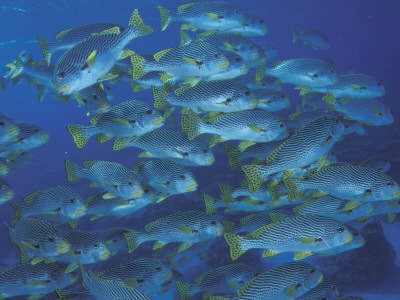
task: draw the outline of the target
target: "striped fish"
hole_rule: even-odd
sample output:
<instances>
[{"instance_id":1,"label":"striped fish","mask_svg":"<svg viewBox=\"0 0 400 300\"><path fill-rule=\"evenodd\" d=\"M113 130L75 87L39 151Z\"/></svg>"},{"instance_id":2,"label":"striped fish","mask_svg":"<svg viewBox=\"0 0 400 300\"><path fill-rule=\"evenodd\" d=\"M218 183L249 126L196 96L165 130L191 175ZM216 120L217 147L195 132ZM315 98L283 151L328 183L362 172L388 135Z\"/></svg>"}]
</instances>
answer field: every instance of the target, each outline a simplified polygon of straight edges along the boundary
<instances>
[{"instance_id":1,"label":"striped fish","mask_svg":"<svg viewBox=\"0 0 400 300\"><path fill-rule=\"evenodd\" d=\"M122 137L130 137L139 136L145 133L159 128L164 125L164 119L160 112L150 105L140 100L129 100L113 106L109 112L95 115L90 121L91 125L87 126L81 125L67 125L67 129L73 138L75 143L78 148L83 148L92 135L96 135L97 141L100 145L101 144L109 140L115 136Z\"/></svg>"},{"instance_id":2,"label":"striped fish","mask_svg":"<svg viewBox=\"0 0 400 300\"><path fill-rule=\"evenodd\" d=\"M154 106L159 109L168 107L192 109L194 111L200 113L205 112L216 111L226 113L254 109L257 104L257 101L249 88L232 80L220 80L216 81L207 81L190 88L181 90L179 89L175 91L175 94L169 94L162 90L155 87L152 87L154 99Z\"/></svg>"},{"instance_id":3,"label":"striped fish","mask_svg":"<svg viewBox=\"0 0 400 300\"><path fill-rule=\"evenodd\" d=\"M285 94L278 90L273 88L265 87L264 88L252 89L253 96L258 99L257 108L272 112L282 110L291 106L291 103L289 99Z\"/></svg>"},{"instance_id":4,"label":"striped fish","mask_svg":"<svg viewBox=\"0 0 400 300\"><path fill-rule=\"evenodd\" d=\"M366 241L362 235L358 230L351 226L347 224L346 225L346 226L352 234L353 238L350 242L342 245L330 248L330 249L319 252L319 255L324 256L336 254L341 253L365 246L364 245Z\"/></svg>"},{"instance_id":5,"label":"striped fish","mask_svg":"<svg viewBox=\"0 0 400 300\"><path fill-rule=\"evenodd\" d=\"M139 14L136 8L131 17L127 28L117 26L93 35L72 47L64 53L58 61L55 68L53 79L53 83L59 93L63 95L69 95L93 84L102 81L115 77L116 76L108 73L119 58L123 58L131 55L132 51L124 51L125 46L135 38L151 33L153 29L144 23Z\"/></svg>"},{"instance_id":6,"label":"striped fish","mask_svg":"<svg viewBox=\"0 0 400 300\"><path fill-rule=\"evenodd\" d=\"M37 39L42 51L45 60L48 65L50 62L51 56L55 53L59 51L66 51L87 38L89 38L92 34L101 32L114 27L119 27L119 25L114 23L89 23L91 24L86 24L68 28L56 34L55 39L56 37L56 42L49 42L37 35Z\"/></svg>"},{"instance_id":7,"label":"striped fish","mask_svg":"<svg viewBox=\"0 0 400 300\"><path fill-rule=\"evenodd\" d=\"M33 156L28 152L24 151L16 154L18 154L19 155L15 156L16 153L10 152L1 152L0 155L0 171L3 175L0 176L7 176L15 169L23 167L33 160ZM5 171L9 173L5 174Z\"/></svg>"},{"instance_id":8,"label":"striped fish","mask_svg":"<svg viewBox=\"0 0 400 300\"><path fill-rule=\"evenodd\" d=\"M240 297L240 299L249 299L254 300L269 299L290 300L298 297L314 287L321 282L323 278L323 274L311 265L303 262L289 262L273 268L262 274L254 278L244 285L237 293Z\"/></svg>"},{"instance_id":9,"label":"striped fish","mask_svg":"<svg viewBox=\"0 0 400 300\"><path fill-rule=\"evenodd\" d=\"M137 176L140 181L145 183L157 191L162 192L164 198L170 195L180 194L194 191L197 189L198 185L192 173L187 169L178 163L167 160L151 160L153 161L140 162L133 165L133 173Z\"/></svg>"},{"instance_id":10,"label":"striped fish","mask_svg":"<svg viewBox=\"0 0 400 300\"><path fill-rule=\"evenodd\" d=\"M263 19L258 16L248 12L244 12L243 17L244 21L241 26L229 29L225 31L226 33L235 34L239 34L246 37L264 36L267 32L268 28L265 23L264 19ZM270 58L274 58L272 57L267 57Z\"/></svg>"},{"instance_id":11,"label":"striped fish","mask_svg":"<svg viewBox=\"0 0 400 300\"><path fill-rule=\"evenodd\" d=\"M179 252L184 251L195 243L197 243L213 239L222 235L224 231L222 224L215 217L207 215L206 213L195 211L186 211L184 212L176 213L157 220L145 226L146 232L142 233L133 231L125 234L129 253L133 252L138 246L147 241L156 241L153 247L153 250L160 248L169 243L174 242L182 242L177 251Z\"/></svg>"},{"instance_id":12,"label":"striped fish","mask_svg":"<svg viewBox=\"0 0 400 300\"><path fill-rule=\"evenodd\" d=\"M269 112L258 110L245 111L230 113L205 119L201 119L193 112L189 112L189 119L181 118L181 131L188 133L189 141L204 133L217 135L209 140L210 146L214 146L216 143L228 140L243 140L248 147L256 142L266 142L285 138L288 134L286 126L279 117ZM242 143L243 148L245 148Z\"/></svg>"},{"instance_id":13,"label":"striped fish","mask_svg":"<svg viewBox=\"0 0 400 300\"><path fill-rule=\"evenodd\" d=\"M320 299L331 300L335 300L339 297L340 293L336 286L331 282L327 280L323 280L323 281L318 284L318 285L311 289L300 297L296 298L296 300L301 300Z\"/></svg>"},{"instance_id":14,"label":"striped fish","mask_svg":"<svg viewBox=\"0 0 400 300\"><path fill-rule=\"evenodd\" d=\"M213 165L215 158L208 145L199 139L189 140L186 135L179 131L155 130L130 140L122 138L116 138L113 145L113 150L119 150L128 147L136 147L146 151L139 154L139 157L153 157L167 159L174 161L186 166L194 166Z\"/></svg>"},{"instance_id":15,"label":"striped fish","mask_svg":"<svg viewBox=\"0 0 400 300\"><path fill-rule=\"evenodd\" d=\"M147 294L156 296L157 294L161 294L171 289L171 283L172 271L157 260L152 258L139 258L110 268L96 275L100 278L113 281L122 285L126 285L132 288Z\"/></svg>"},{"instance_id":16,"label":"striped fish","mask_svg":"<svg viewBox=\"0 0 400 300\"><path fill-rule=\"evenodd\" d=\"M231 258L235 260L250 249L257 248L266 249L263 253L263 257L275 256L280 253L287 252L296 252L294 259L298 260L319 252L351 242L353 236L347 227L342 223L332 218L314 215L307 215L303 216L298 216L276 223L268 224L258 229L251 234L252 238L247 238L228 233L224 236L227 243L230 247Z\"/></svg>"},{"instance_id":17,"label":"striped fish","mask_svg":"<svg viewBox=\"0 0 400 300\"><path fill-rule=\"evenodd\" d=\"M79 107L81 107L87 111L87 115L94 114L110 112L111 108L109 102L113 97L110 87L102 83L97 83L81 90L74 94L73 94L77 101Z\"/></svg>"},{"instance_id":18,"label":"striped fish","mask_svg":"<svg viewBox=\"0 0 400 300\"><path fill-rule=\"evenodd\" d=\"M259 274L255 268L249 265L241 263L235 263L233 264L226 265L212 269L202 274L195 278L195 283L191 284L182 282L176 282L177 289L180 295L180 299L184 300L188 300L198 293L203 292L209 294L228 294L235 293L248 281L259 275Z\"/></svg>"},{"instance_id":19,"label":"striped fish","mask_svg":"<svg viewBox=\"0 0 400 300\"><path fill-rule=\"evenodd\" d=\"M28 219L16 219L7 226L9 230L9 238L11 242L17 246L20 251L20 257L21 263L27 262L30 258L35 257L30 263L35 264L43 260L47 257L53 257L64 254L70 250L71 245L62 235L62 233L57 230L53 226L46 222L38 219Z\"/></svg>"},{"instance_id":20,"label":"striped fish","mask_svg":"<svg viewBox=\"0 0 400 300\"><path fill-rule=\"evenodd\" d=\"M100 233L96 234L99 239L102 243L106 245L112 256L115 256L118 252L120 250L125 247L126 247L126 240L124 234L128 233L130 231L128 228L122 227L111 227L109 228L100 232Z\"/></svg>"},{"instance_id":21,"label":"striped fish","mask_svg":"<svg viewBox=\"0 0 400 300\"><path fill-rule=\"evenodd\" d=\"M104 194L102 198L113 198L120 197L124 199L129 199L142 196L144 192L137 176L133 172L122 165L117 163L104 161L88 161L84 162L84 169L71 162L67 160L65 162L65 167L67 174L68 181L74 181L82 178L86 178L92 181L91 186L94 187L101 187L109 193Z\"/></svg>"},{"instance_id":22,"label":"striped fish","mask_svg":"<svg viewBox=\"0 0 400 300\"><path fill-rule=\"evenodd\" d=\"M267 180L271 174L286 170L282 178L288 177L292 169L300 168L308 165L318 160L318 166L321 167L325 161L327 154L336 142L341 136L343 129L343 125L337 117L326 114L316 119L315 119L296 132L272 152L266 159L266 165L246 165L241 168L249 182L249 189L251 192L257 190L263 181Z\"/></svg>"}]
</instances>

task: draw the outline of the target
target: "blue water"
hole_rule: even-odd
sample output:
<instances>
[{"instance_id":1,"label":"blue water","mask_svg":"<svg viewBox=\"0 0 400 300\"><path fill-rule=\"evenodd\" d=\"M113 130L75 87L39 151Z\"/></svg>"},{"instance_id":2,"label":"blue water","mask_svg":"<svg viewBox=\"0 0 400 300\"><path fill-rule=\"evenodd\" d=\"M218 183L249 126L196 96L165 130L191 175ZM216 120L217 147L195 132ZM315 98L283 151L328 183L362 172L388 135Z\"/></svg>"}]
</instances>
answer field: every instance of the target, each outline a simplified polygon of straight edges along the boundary
<instances>
[{"instance_id":1,"label":"blue water","mask_svg":"<svg viewBox=\"0 0 400 300\"><path fill-rule=\"evenodd\" d=\"M398 14L400 3L396 0L354 0L350 1L304 0L256 0L242 1L230 1L242 10L255 13L264 19L269 29L266 36L253 38L258 42L266 42L278 48L278 59L308 57L322 58L331 60L339 74L360 73L371 75L383 82L387 91L383 99L392 109L396 121L388 126L367 128L368 137L351 136L334 148L341 161L359 161L372 155L390 160L392 166L388 174L400 181L400 132L399 123L400 107L398 99L400 93L399 76L399 43L400 21ZM96 21L126 24L134 8L138 8L145 22L155 28L154 33L134 40L128 47L139 53L153 53L179 44L179 23L173 23L162 33L160 29L160 20L157 5L162 5L173 9L186 1L169 0L137 1L113 0L60 0L54 1L0 0L0 66L11 62L22 49L32 52L34 58L39 60L43 57L36 41L36 34L50 40L57 32L66 28ZM47 95L42 104L38 103L35 86L23 81L16 86L8 85L6 91L0 94L1 112L16 121L27 121L40 125L50 134L50 140L47 144L32 151L34 161L6 178L16 193L15 202L20 203L25 195L43 189L59 185L69 186L86 197L93 193L85 180L69 183L66 178L64 167L65 159L81 164L84 160L103 160L117 162L129 166L141 160L136 155L142 151L133 147L114 153L109 142L99 146L93 137L83 149L77 149L65 128L66 124L89 124L85 112L72 101L65 105ZM335 257L335 270L329 270L332 257L306 260L327 269L322 271L337 284L339 290L346 294L360 295L367 299L400 299L400 261L397 255L400 251L399 233L400 217L389 225L383 220L370 224L366 247ZM198 192L181 196L175 196L162 203L123 219L106 218L96 222L82 221L80 229L96 231L113 226L123 226L140 229L145 224L174 212L195 209L203 210L202 193L218 196L218 183L237 184L243 179L240 171L232 172L228 165L223 145L219 145L213 149L217 162L211 167L191 168L199 184ZM300 43L292 44L291 29L315 28L324 32L332 39L331 49L317 51ZM194 268L205 270L231 262L228 249L221 238L199 268L197 258L177 266L186 272L193 272ZM112 104L137 98L152 104L153 98L150 90L132 94L128 83L111 86L115 96ZM0 231L1 256L0 268L16 265L19 259L17 249L9 243L6 228ZM99 264L84 266L98 273L110 266L146 255L143 250L129 254L123 249L118 256ZM263 260L253 251L242 261L261 266L263 271L273 266L290 260L292 256L282 255L272 260ZM284 85L284 91L295 105L302 100L292 85ZM0 214L2 222L10 222L13 218L13 210L6 204L1 206ZM171 291L158 299L171 299L175 291ZM294 111L283 111L283 116ZM47 295L44 299L54 299Z\"/></svg>"}]
</instances>

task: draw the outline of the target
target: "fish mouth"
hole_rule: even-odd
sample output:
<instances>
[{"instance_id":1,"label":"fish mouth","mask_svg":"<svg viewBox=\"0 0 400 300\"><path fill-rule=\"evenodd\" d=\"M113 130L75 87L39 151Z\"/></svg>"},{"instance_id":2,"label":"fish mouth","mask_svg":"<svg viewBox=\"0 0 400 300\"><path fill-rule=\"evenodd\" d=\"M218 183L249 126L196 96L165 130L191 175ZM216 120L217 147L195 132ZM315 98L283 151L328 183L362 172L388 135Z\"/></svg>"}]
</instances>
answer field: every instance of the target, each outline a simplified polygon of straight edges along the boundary
<instances>
[{"instance_id":1,"label":"fish mouth","mask_svg":"<svg viewBox=\"0 0 400 300\"><path fill-rule=\"evenodd\" d=\"M265 57L258 60L260 63L265 63L267 60L267 58Z\"/></svg>"},{"instance_id":2,"label":"fish mouth","mask_svg":"<svg viewBox=\"0 0 400 300\"><path fill-rule=\"evenodd\" d=\"M68 242L64 241L63 241L56 250L56 253L59 254L63 254L69 251L71 246Z\"/></svg>"},{"instance_id":3,"label":"fish mouth","mask_svg":"<svg viewBox=\"0 0 400 300\"><path fill-rule=\"evenodd\" d=\"M215 235L219 236L223 235L224 231L225 231L223 227L222 229L221 229L215 233L217 234Z\"/></svg>"},{"instance_id":4,"label":"fish mouth","mask_svg":"<svg viewBox=\"0 0 400 300\"><path fill-rule=\"evenodd\" d=\"M17 126L13 125L11 125L9 130L7 131L6 135L8 136L12 136L17 132L19 132L19 128Z\"/></svg>"},{"instance_id":5,"label":"fish mouth","mask_svg":"<svg viewBox=\"0 0 400 300\"><path fill-rule=\"evenodd\" d=\"M198 185L196 181L194 179L191 184L190 184L185 187L186 191L192 191L196 190Z\"/></svg>"},{"instance_id":6,"label":"fish mouth","mask_svg":"<svg viewBox=\"0 0 400 300\"><path fill-rule=\"evenodd\" d=\"M64 92L66 92L70 89L70 85L69 84L65 84L67 85L64 85L60 87L57 88L57 91L61 94L65 95L66 93Z\"/></svg>"},{"instance_id":7,"label":"fish mouth","mask_svg":"<svg viewBox=\"0 0 400 300\"><path fill-rule=\"evenodd\" d=\"M107 249L106 249L101 253L99 254L99 258L100 260L104 260L108 259L110 255L110 251Z\"/></svg>"},{"instance_id":8,"label":"fish mouth","mask_svg":"<svg viewBox=\"0 0 400 300\"><path fill-rule=\"evenodd\" d=\"M206 159L205 162L207 165L211 165L215 162L215 158L213 157L214 158Z\"/></svg>"},{"instance_id":9,"label":"fish mouth","mask_svg":"<svg viewBox=\"0 0 400 300\"><path fill-rule=\"evenodd\" d=\"M353 239L353 235L351 233L350 235L344 242L344 244L350 243Z\"/></svg>"},{"instance_id":10,"label":"fish mouth","mask_svg":"<svg viewBox=\"0 0 400 300\"><path fill-rule=\"evenodd\" d=\"M105 103L101 105L100 105L98 109L99 112L104 113L109 112L111 110L111 106L109 104Z\"/></svg>"},{"instance_id":11,"label":"fish mouth","mask_svg":"<svg viewBox=\"0 0 400 300\"><path fill-rule=\"evenodd\" d=\"M261 31L264 33L267 33L268 29L266 26L264 29L263 27Z\"/></svg>"},{"instance_id":12,"label":"fish mouth","mask_svg":"<svg viewBox=\"0 0 400 300\"><path fill-rule=\"evenodd\" d=\"M139 190L137 191L136 191L132 193L132 197L130 198L137 198L143 195L144 194L143 190Z\"/></svg>"},{"instance_id":13,"label":"fish mouth","mask_svg":"<svg viewBox=\"0 0 400 300\"><path fill-rule=\"evenodd\" d=\"M365 243L365 239L363 239L358 243L358 247L359 245L360 247L364 245Z\"/></svg>"},{"instance_id":14,"label":"fish mouth","mask_svg":"<svg viewBox=\"0 0 400 300\"><path fill-rule=\"evenodd\" d=\"M254 61L255 60L259 57L259 53L254 53L256 54L251 55L251 57Z\"/></svg>"},{"instance_id":15,"label":"fish mouth","mask_svg":"<svg viewBox=\"0 0 400 300\"><path fill-rule=\"evenodd\" d=\"M171 277L172 275L172 271L169 271L163 278L164 281L168 281Z\"/></svg>"},{"instance_id":16,"label":"fish mouth","mask_svg":"<svg viewBox=\"0 0 400 300\"><path fill-rule=\"evenodd\" d=\"M156 119L157 120L152 121L152 123L153 125L157 125L163 121L164 121L164 118L161 116Z\"/></svg>"},{"instance_id":17,"label":"fish mouth","mask_svg":"<svg viewBox=\"0 0 400 300\"><path fill-rule=\"evenodd\" d=\"M228 59L225 58L221 64L219 64L219 69L227 69L225 68L229 67L230 63Z\"/></svg>"},{"instance_id":18,"label":"fish mouth","mask_svg":"<svg viewBox=\"0 0 400 300\"><path fill-rule=\"evenodd\" d=\"M323 279L323 274L321 273L318 279L318 283L321 283Z\"/></svg>"},{"instance_id":19,"label":"fish mouth","mask_svg":"<svg viewBox=\"0 0 400 300\"><path fill-rule=\"evenodd\" d=\"M246 72L250 69L249 68L247 65L242 67L241 66L240 70L242 73Z\"/></svg>"},{"instance_id":20,"label":"fish mouth","mask_svg":"<svg viewBox=\"0 0 400 300\"><path fill-rule=\"evenodd\" d=\"M387 92L386 91L384 88L381 92L382 96L383 95Z\"/></svg>"},{"instance_id":21,"label":"fish mouth","mask_svg":"<svg viewBox=\"0 0 400 300\"><path fill-rule=\"evenodd\" d=\"M49 139L49 135L46 133L41 133L40 137L39 138L40 141L43 142L48 140Z\"/></svg>"},{"instance_id":22,"label":"fish mouth","mask_svg":"<svg viewBox=\"0 0 400 300\"><path fill-rule=\"evenodd\" d=\"M82 208L75 210L74 214L77 216L81 216L86 214L87 213L87 209L86 207L82 207Z\"/></svg>"},{"instance_id":23,"label":"fish mouth","mask_svg":"<svg viewBox=\"0 0 400 300\"><path fill-rule=\"evenodd\" d=\"M252 101L250 102L249 103L249 107L255 107L258 103L258 99L254 97Z\"/></svg>"}]
</instances>

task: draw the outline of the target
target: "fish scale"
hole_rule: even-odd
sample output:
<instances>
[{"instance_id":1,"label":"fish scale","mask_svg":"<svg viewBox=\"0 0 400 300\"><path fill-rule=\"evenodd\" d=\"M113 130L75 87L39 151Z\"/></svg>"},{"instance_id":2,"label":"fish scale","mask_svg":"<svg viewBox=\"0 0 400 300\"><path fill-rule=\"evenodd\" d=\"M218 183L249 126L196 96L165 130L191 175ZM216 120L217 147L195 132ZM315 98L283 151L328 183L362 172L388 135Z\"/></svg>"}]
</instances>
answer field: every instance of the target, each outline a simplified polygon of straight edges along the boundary
<instances>
[{"instance_id":1,"label":"fish scale","mask_svg":"<svg viewBox=\"0 0 400 300\"><path fill-rule=\"evenodd\" d=\"M280 210L274 210L272 211L266 211L253 214L247 216L241 219L240 222L241 224L234 227L235 233L248 232L252 232L266 224L270 224L275 222L278 220L285 220L294 216L290 211Z\"/></svg>"},{"instance_id":2,"label":"fish scale","mask_svg":"<svg viewBox=\"0 0 400 300\"><path fill-rule=\"evenodd\" d=\"M289 262L276 267L256 277L243 286L238 292L240 299L249 299L253 300L272 299L288 300L300 296L310 289L317 285L321 281L323 276L321 272L317 270L310 264L302 262ZM300 287L296 287L299 283Z\"/></svg>"},{"instance_id":3,"label":"fish scale","mask_svg":"<svg viewBox=\"0 0 400 300\"><path fill-rule=\"evenodd\" d=\"M75 96L80 106L82 106L88 111L88 115L92 113L103 113L107 112L112 108L109 104L108 100L114 96L110 92L106 92L105 89L109 89L107 86L97 83L78 91Z\"/></svg>"},{"instance_id":4,"label":"fish scale","mask_svg":"<svg viewBox=\"0 0 400 300\"><path fill-rule=\"evenodd\" d=\"M320 190L333 196L349 200L359 201L363 202L372 201L390 200L398 198L400 195L400 187L396 181L388 175L378 170L372 168L355 166L334 166L323 168L310 179L295 182L296 187L301 190L310 189ZM290 192L294 190L290 186L290 180L289 182L288 191Z\"/></svg>"}]
</instances>

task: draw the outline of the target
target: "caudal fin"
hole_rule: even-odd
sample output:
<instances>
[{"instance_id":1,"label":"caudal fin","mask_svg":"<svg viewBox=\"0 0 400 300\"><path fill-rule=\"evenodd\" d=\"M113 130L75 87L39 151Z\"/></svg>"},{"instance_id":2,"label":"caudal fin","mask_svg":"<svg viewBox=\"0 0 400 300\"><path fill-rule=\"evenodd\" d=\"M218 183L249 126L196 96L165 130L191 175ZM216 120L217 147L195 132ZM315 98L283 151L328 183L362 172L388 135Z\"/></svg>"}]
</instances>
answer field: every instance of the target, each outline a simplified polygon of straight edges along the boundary
<instances>
[{"instance_id":1,"label":"caudal fin","mask_svg":"<svg viewBox=\"0 0 400 300\"><path fill-rule=\"evenodd\" d=\"M187 135L188 133L188 139L191 140L192 140L201 134L198 129L201 122L201 120L194 111L189 111L188 130Z\"/></svg>"},{"instance_id":2,"label":"caudal fin","mask_svg":"<svg viewBox=\"0 0 400 300\"><path fill-rule=\"evenodd\" d=\"M211 214L216 210L215 203L215 198L206 194L205 193L203 197L204 199L206 208L206 212L207 214Z\"/></svg>"},{"instance_id":3,"label":"caudal fin","mask_svg":"<svg viewBox=\"0 0 400 300\"><path fill-rule=\"evenodd\" d=\"M81 168L77 165L76 164L71 162L72 161L65 160L65 169L67 174L67 178L69 182L75 181L81 178L77 174Z\"/></svg>"},{"instance_id":4,"label":"caudal fin","mask_svg":"<svg viewBox=\"0 0 400 300\"><path fill-rule=\"evenodd\" d=\"M231 203L234 198L232 195L232 191L234 187L231 185L223 184L219 184L219 186L221 193L221 197L225 204L227 204Z\"/></svg>"},{"instance_id":5,"label":"caudal fin","mask_svg":"<svg viewBox=\"0 0 400 300\"><path fill-rule=\"evenodd\" d=\"M298 35L296 31L294 30L292 30L292 43L295 43L298 39Z\"/></svg>"},{"instance_id":6,"label":"caudal fin","mask_svg":"<svg viewBox=\"0 0 400 300\"><path fill-rule=\"evenodd\" d=\"M135 80L141 78L148 72L144 71L144 64L146 61L144 58L139 55L135 53L134 53L129 57L131 57L132 69L132 79Z\"/></svg>"},{"instance_id":7,"label":"caudal fin","mask_svg":"<svg viewBox=\"0 0 400 300\"><path fill-rule=\"evenodd\" d=\"M161 30L164 31L166 29L170 22L171 14L172 14L170 10L162 6L158 6L160 12L161 24Z\"/></svg>"},{"instance_id":8,"label":"caudal fin","mask_svg":"<svg viewBox=\"0 0 400 300\"><path fill-rule=\"evenodd\" d=\"M243 161L238 158L240 151L235 147L229 144L225 144L225 148L226 152L229 162L231 169L233 170L237 169L240 164Z\"/></svg>"},{"instance_id":9,"label":"caudal fin","mask_svg":"<svg viewBox=\"0 0 400 300\"><path fill-rule=\"evenodd\" d=\"M245 253L247 250L248 249L244 249L241 244L241 239L242 241L243 237L230 233L225 233L224 236L225 240L230 248L230 255L232 260L235 260Z\"/></svg>"},{"instance_id":10,"label":"caudal fin","mask_svg":"<svg viewBox=\"0 0 400 300\"><path fill-rule=\"evenodd\" d=\"M179 293L180 297L181 300L189 300L191 299L190 290L191 285L187 283L181 282L177 281L179 282L176 282L176 286Z\"/></svg>"},{"instance_id":11,"label":"caudal fin","mask_svg":"<svg viewBox=\"0 0 400 300\"><path fill-rule=\"evenodd\" d=\"M150 26L145 24L142 19L137 9L135 9L132 14L129 21L128 26L128 28L132 28L135 32L135 37L137 37L149 34L153 32L153 28Z\"/></svg>"},{"instance_id":12,"label":"caudal fin","mask_svg":"<svg viewBox=\"0 0 400 300\"><path fill-rule=\"evenodd\" d=\"M165 91L154 86L152 86L152 91L154 99L154 107L158 109L160 109L168 107L168 106L165 101L167 94Z\"/></svg>"},{"instance_id":13,"label":"caudal fin","mask_svg":"<svg viewBox=\"0 0 400 300\"><path fill-rule=\"evenodd\" d=\"M137 232L133 231L131 231L127 233L124 233L124 236L127 242L128 253L131 253L139 247L141 243L137 240Z\"/></svg>"},{"instance_id":14,"label":"caudal fin","mask_svg":"<svg viewBox=\"0 0 400 300\"><path fill-rule=\"evenodd\" d=\"M70 134L72 137L77 148L81 148L85 146L91 136L91 134L89 134L89 131L86 126L82 125L67 125L67 129Z\"/></svg>"},{"instance_id":15,"label":"caudal fin","mask_svg":"<svg viewBox=\"0 0 400 300\"><path fill-rule=\"evenodd\" d=\"M259 189L261 185L264 181L264 179L261 174L261 169L262 171L263 166L257 165L244 165L246 166L242 166L242 170L249 184L249 191L253 193L254 192Z\"/></svg>"},{"instance_id":16,"label":"caudal fin","mask_svg":"<svg viewBox=\"0 0 400 300\"><path fill-rule=\"evenodd\" d=\"M45 61L49 66L50 64L50 60L52 55L53 54L49 52L48 41L44 39L39 36L37 36L37 39L43 55Z\"/></svg>"}]
</instances>

